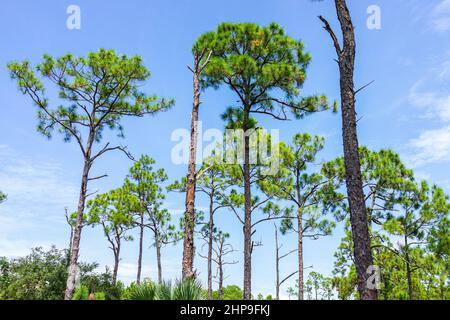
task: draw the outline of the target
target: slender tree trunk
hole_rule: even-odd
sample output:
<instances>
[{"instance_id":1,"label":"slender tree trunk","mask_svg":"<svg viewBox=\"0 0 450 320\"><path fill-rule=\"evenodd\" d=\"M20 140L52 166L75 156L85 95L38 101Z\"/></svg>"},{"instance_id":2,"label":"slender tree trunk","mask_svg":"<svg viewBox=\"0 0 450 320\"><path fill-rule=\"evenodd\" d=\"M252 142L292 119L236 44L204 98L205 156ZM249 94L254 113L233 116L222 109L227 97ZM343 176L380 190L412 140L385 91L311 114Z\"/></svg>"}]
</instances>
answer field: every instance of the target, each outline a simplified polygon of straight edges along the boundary
<instances>
[{"instance_id":1,"label":"slender tree trunk","mask_svg":"<svg viewBox=\"0 0 450 320\"><path fill-rule=\"evenodd\" d=\"M199 78L200 74L199 65L200 61L198 55L194 54L195 64L193 72L193 89L194 93L193 100L193 106L191 116L191 125L189 158L187 179L186 188L186 199L185 203L186 207L184 229L183 255L182 266L182 278L184 279L195 276L193 268L194 256L195 251L194 242L194 232L196 216L195 211L195 200L196 178L196 157L198 133L198 115L200 103L200 89Z\"/></svg>"},{"instance_id":2,"label":"slender tree trunk","mask_svg":"<svg viewBox=\"0 0 450 320\"><path fill-rule=\"evenodd\" d=\"M278 232L276 224L275 227L275 238L276 256L276 300L279 300L280 284L280 280L279 261L280 261L279 254L278 236Z\"/></svg>"},{"instance_id":3,"label":"slender tree trunk","mask_svg":"<svg viewBox=\"0 0 450 320\"><path fill-rule=\"evenodd\" d=\"M357 272L357 277L358 291L362 300L377 300L377 289L368 289L367 282L369 275L367 272L368 268L373 264L373 260L371 252L367 214L361 174L355 105L355 100L354 79L353 81L356 47L354 29L349 11L345 0L335 0L336 9L341 28L343 39L343 47L341 51L337 38L326 20L320 17L325 24L325 28L330 34L334 43L338 55L338 59L340 74L340 83L342 118L343 137L344 157L346 173L346 183L350 212L350 218L354 248L355 265Z\"/></svg>"},{"instance_id":4,"label":"slender tree trunk","mask_svg":"<svg viewBox=\"0 0 450 320\"><path fill-rule=\"evenodd\" d=\"M410 260L408 243L407 230L405 227L405 234L404 238L405 246L405 254L406 268L407 278L408 288L408 292L409 300L413 300L413 291L412 282L411 271Z\"/></svg>"},{"instance_id":5,"label":"slender tree trunk","mask_svg":"<svg viewBox=\"0 0 450 320\"><path fill-rule=\"evenodd\" d=\"M219 257L219 279L218 286L219 300L223 300L223 266L222 259L223 258Z\"/></svg>"},{"instance_id":6,"label":"slender tree trunk","mask_svg":"<svg viewBox=\"0 0 450 320\"><path fill-rule=\"evenodd\" d=\"M116 250L114 250L114 265L112 277L113 283L116 284L117 282L117 278L119 265L120 259L120 243L119 243Z\"/></svg>"},{"instance_id":7,"label":"slender tree trunk","mask_svg":"<svg viewBox=\"0 0 450 320\"><path fill-rule=\"evenodd\" d=\"M71 227L70 239L69 246L69 253L70 253L72 249L73 236L74 230L73 232L73 227Z\"/></svg>"},{"instance_id":8,"label":"slender tree trunk","mask_svg":"<svg viewBox=\"0 0 450 320\"><path fill-rule=\"evenodd\" d=\"M212 300L212 261L213 241L213 237L214 219L213 196L214 192L213 190L210 196L210 206L209 210L210 210L209 224L208 245L208 267L207 265L208 271L207 269L208 277L208 300Z\"/></svg>"},{"instance_id":9,"label":"slender tree trunk","mask_svg":"<svg viewBox=\"0 0 450 320\"><path fill-rule=\"evenodd\" d=\"M157 239L155 244L156 246L157 265L158 269L158 283L161 284L162 284L163 279L162 278L162 271L161 254L161 244L159 240Z\"/></svg>"},{"instance_id":10,"label":"slender tree trunk","mask_svg":"<svg viewBox=\"0 0 450 320\"><path fill-rule=\"evenodd\" d=\"M141 283L142 260L143 252L143 248L144 228L144 218L143 214L141 214L140 219L140 224L139 229L140 227L139 234L139 243L138 262L137 279L136 281L138 285Z\"/></svg>"},{"instance_id":11,"label":"slender tree trunk","mask_svg":"<svg viewBox=\"0 0 450 320\"><path fill-rule=\"evenodd\" d=\"M247 130L247 126L249 119L249 113L247 109L244 113L244 162L243 166L244 186L244 196L245 200L244 209L244 242L244 272L243 295L243 300L251 300L251 285L252 263L252 230L251 207L251 190L250 171L249 136Z\"/></svg>"},{"instance_id":12,"label":"slender tree trunk","mask_svg":"<svg viewBox=\"0 0 450 320\"><path fill-rule=\"evenodd\" d=\"M70 215L68 214L68 210L66 206L65 210L66 218L68 224L70 228L70 234L68 250L69 256L71 251L72 246L74 230L74 228L70 222ZM68 261L69 263L71 262L69 261Z\"/></svg>"},{"instance_id":13,"label":"slender tree trunk","mask_svg":"<svg viewBox=\"0 0 450 320\"><path fill-rule=\"evenodd\" d=\"M303 232L302 215L301 210L302 209L298 208L297 223L298 231L297 229L298 235L298 300L304 300L304 278L303 257Z\"/></svg>"},{"instance_id":14,"label":"slender tree trunk","mask_svg":"<svg viewBox=\"0 0 450 320\"><path fill-rule=\"evenodd\" d=\"M80 190L76 221L73 231L73 236L70 254L70 262L64 300L71 300L75 289L78 265L78 261L82 229L83 227L83 217L86 199L89 174L92 163L90 158L92 146L94 139L94 132L91 130L87 143L86 153L84 159L84 163L82 176Z\"/></svg>"}]
</instances>

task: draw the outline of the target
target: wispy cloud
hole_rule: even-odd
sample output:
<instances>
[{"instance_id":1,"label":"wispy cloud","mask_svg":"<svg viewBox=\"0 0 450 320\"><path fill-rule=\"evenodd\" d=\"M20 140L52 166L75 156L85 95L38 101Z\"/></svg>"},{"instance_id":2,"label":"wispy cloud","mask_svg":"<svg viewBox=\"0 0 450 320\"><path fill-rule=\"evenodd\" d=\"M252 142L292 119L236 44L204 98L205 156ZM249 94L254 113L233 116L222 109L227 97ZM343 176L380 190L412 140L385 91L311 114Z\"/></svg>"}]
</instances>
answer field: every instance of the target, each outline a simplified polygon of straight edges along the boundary
<instances>
[{"instance_id":1,"label":"wispy cloud","mask_svg":"<svg viewBox=\"0 0 450 320\"><path fill-rule=\"evenodd\" d=\"M408 149L408 159L411 166L416 167L439 162L450 161L450 93L447 91L450 86L450 62L446 61L433 68L432 68L418 81L411 87L408 97L408 102L422 112L420 117L435 127L421 132L419 136L411 139L407 145ZM436 125L441 126L436 129Z\"/></svg>"},{"instance_id":2,"label":"wispy cloud","mask_svg":"<svg viewBox=\"0 0 450 320\"><path fill-rule=\"evenodd\" d=\"M443 88L447 88L450 83L450 61L446 61L440 64L438 68L430 69L428 73L411 87L408 97L408 101L414 106L426 110L425 117L432 119L437 118L442 121L450 121L450 93Z\"/></svg>"},{"instance_id":3,"label":"wispy cloud","mask_svg":"<svg viewBox=\"0 0 450 320\"><path fill-rule=\"evenodd\" d=\"M445 32L450 31L450 0L442 0L433 8L431 12L430 23L432 29L438 32Z\"/></svg>"},{"instance_id":4,"label":"wispy cloud","mask_svg":"<svg viewBox=\"0 0 450 320\"><path fill-rule=\"evenodd\" d=\"M61 225L65 223L64 214L64 207L71 206L76 203L77 186L66 179L62 166L50 159L32 159L5 145L0 145L0 189L8 195L8 200L0 205L0 255L7 256L17 256L29 252L30 248L39 245L50 245L46 234L41 231L50 227L61 230ZM33 237L33 241L27 241Z\"/></svg>"},{"instance_id":5,"label":"wispy cloud","mask_svg":"<svg viewBox=\"0 0 450 320\"><path fill-rule=\"evenodd\" d=\"M450 161L450 125L439 129L425 131L417 138L410 140L409 146L415 151L410 160L413 166L420 166L431 163L446 161Z\"/></svg>"}]
</instances>

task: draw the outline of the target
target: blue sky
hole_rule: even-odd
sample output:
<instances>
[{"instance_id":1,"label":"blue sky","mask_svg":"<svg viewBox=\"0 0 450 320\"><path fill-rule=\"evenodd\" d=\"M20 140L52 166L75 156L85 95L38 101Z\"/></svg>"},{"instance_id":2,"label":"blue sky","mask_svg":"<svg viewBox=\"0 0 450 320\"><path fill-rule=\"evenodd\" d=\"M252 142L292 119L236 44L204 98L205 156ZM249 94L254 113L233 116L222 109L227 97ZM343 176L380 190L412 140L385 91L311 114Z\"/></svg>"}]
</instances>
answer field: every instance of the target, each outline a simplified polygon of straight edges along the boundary
<instances>
[{"instance_id":1,"label":"blue sky","mask_svg":"<svg viewBox=\"0 0 450 320\"><path fill-rule=\"evenodd\" d=\"M67 246L69 234L64 217L64 207L74 210L76 206L81 164L80 154L75 143L65 144L57 135L50 141L36 133L35 109L27 97L22 96L9 78L6 66L9 61L27 59L36 64L44 53L56 56L69 52L79 55L101 48L112 48L121 53L141 55L152 76L143 88L146 92L176 99L176 106L171 110L152 118L125 120L125 143L134 155L149 154L166 170L172 182L186 174L186 165L173 165L170 155L175 143L170 138L174 129L189 128L192 91L191 76L186 67L192 60L190 49L195 40L201 33L212 30L221 22L255 22L261 24L279 22L290 36L302 39L313 58L303 90L304 94L324 93L331 99L339 98L338 75L334 49L317 16L322 15L338 28L332 1L314 2L307 0L263 0L214 2L201 0L153 1L40 1L6 0L1 3L0 25L0 189L8 194L9 200L0 206L0 256L21 256L34 246L55 244L61 248ZM450 0L370 0L348 0L358 39L358 52L355 79L358 88L373 80L373 84L359 94L357 101L360 143L374 149L391 148L400 153L404 161L415 170L418 176L439 184L450 192L450 171L446 170L450 157ZM263 118L257 118L266 128L279 129L282 140L289 140L295 133L304 132L326 136L326 146L318 160L330 160L342 153L340 114L321 113L302 120L281 122ZM274 264L273 225L269 223L258 230L254 240L262 239L264 245L254 252L253 292L274 293ZM342 235L342 226L338 226L333 236L305 244L305 265L325 274L331 273L334 252ZM103 191L120 186L131 163L119 153L107 155L94 165L93 174L109 174L108 178L93 183L89 189ZM226 89L205 92L200 116L204 129L224 127L219 115L236 98ZM98 261L102 266L112 264L112 256L100 229L84 228L81 246L81 260ZM119 277L126 282L134 280L137 257L137 242L125 244ZM218 213L218 222L229 233L235 249L242 249L241 227L228 211ZM181 246L164 248L163 266L167 278L179 277ZM81 30L66 29L66 8L74 3L81 8ZM369 30L366 25L368 5L378 5L381 10L381 30ZM166 206L177 220L182 212L184 200L182 195L168 194ZM156 271L154 248L147 248L144 257L144 275L155 278ZM227 268L227 284L242 284L242 263ZM283 262L282 270L286 275L296 268L295 255ZM286 251L295 247L295 237L289 236L282 238ZM205 261L198 259L195 265L205 280ZM198 206L205 207L205 200L199 197ZM242 260L242 253L237 252L234 259ZM116 141L114 134L107 138ZM147 247L151 244L147 235Z\"/></svg>"}]
</instances>

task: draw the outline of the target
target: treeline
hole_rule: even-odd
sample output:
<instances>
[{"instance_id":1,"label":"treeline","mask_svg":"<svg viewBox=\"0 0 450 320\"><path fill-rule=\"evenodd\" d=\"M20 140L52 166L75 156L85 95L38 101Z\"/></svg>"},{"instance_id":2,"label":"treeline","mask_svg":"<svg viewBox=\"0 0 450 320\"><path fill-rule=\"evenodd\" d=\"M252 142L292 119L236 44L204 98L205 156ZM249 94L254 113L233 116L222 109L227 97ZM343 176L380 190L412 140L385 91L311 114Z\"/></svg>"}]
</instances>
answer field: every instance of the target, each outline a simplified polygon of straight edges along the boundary
<instances>
[{"instance_id":1,"label":"treeline","mask_svg":"<svg viewBox=\"0 0 450 320\"><path fill-rule=\"evenodd\" d=\"M123 242L131 240L130 230L138 229L138 268L134 288L153 297L168 297L187 288L199 287L193 259L197 253L207 261L207 299L214 299L213 274L217 269L218 299L225 297L224 279L227 265L241 262L243 271L242 298L252 300L252 255L260 243L253 239L261 223L275 223L276 259L275 299L280 298L280 288L289 278L297 277L297 288L289 290L289 294L301 300L307 292L308 297L318 297L319 287L329 299L335 292L339 298L376 299L446 299L448 295L449 240L448 229L449 198L440 187L416 180L412 171L404 166L397 154L390 150L373 151L359 146L356 128L355 96L360 90L354 90L353 75L355 56L355 40L352 22L345 0L335 0L343 41L342 46L326 19L320 17L335 46L340 70L341 107L344 157L316 166L316 156L324 147L324 139L304 133L295 134L291 142L276 143L257 121L266 118L279 120L298 119L321 112L337 111L337 106L322 95L302 96L301 91L311 59L302 42L288 36L278 24L262 26L251 23L222 23L213 31L201 35L192 47L193 102L191 116L191 135L187 176L165 188L168 177L163 169L154 167L154 161L146 154L137 159L123 145L111 145L104 134L108 128L123 137L122 118L141 117L167 111L175 101L140 92L140 86L151 76L139 56L130 57L103 49L78 58L68 54L58 58L45 55L41 64L32 67L27 61L9 63L8 68L20 91L29 97L38 110L38 132L49 138L56 132L62 134L64 141L73 141L78 145L83 162L77 211L67 218L71 228L65 300L96 293L78 285L80 241L85 226L100 226L109 244L114 260L110 282L116 287ZM234 130L236 135L224 145L220 145L196 166L198 127L202 91L212 89L229 89L235 96L223 113L224 128ZM346 235L336 254L335 270L332 279L313 273L305 281L304 240L329 236L340 221L345 221ZM92 176L91 169L101 156L117 150L134 162L122 186L95 197L87 191L89 183L107 176ZM163 246L183 240L181 280L172 286L165 282L161 260ZM216 223L215 216L220 211L230 211L243 231L243 261L233 261L229 255L235 250L228 242L229 234ZM143 248L149 231L156 251L158 275L156 283L144 281L141 273ZM172 222L170 212L163 207L166 191L185 193L186 210L180 226ZM284 278L279 272L283 258L292 253L297 255L297 268ZM292 251L284 253L279 245L278 230L281 234L295 233L297 240ZM209 202L208 213L199 213L195 198L203 194ZM48 98L44 82L57 87L57 97ZM197 245L199 238L205 243L206 253ZM52 104L63 100L63 105Z\"/></svg>"},{"instance_id":2,"label":"treeline","mask_svg":"<svg viewBox=\"0 0 450 320\"><path fill-rule=\"evenodd\" d=\"M297 286L285 292L292 299L298 299L300 293L307 299L358 299L347 199L345 195L343 159L339 158L316 167L316 154L323 148L324 139L303 134L295 136L291 144L280 143L280 169L276 175L255 175L255 184L259 189L258 199L254 201L255 210L260 206L259 220L255 221L254 230L262 222L275 221L276 241L275 263L276 267L274 295L267 298L280 299L280 285L295 274ZM449 198L441 188L415 179L412 170L406 168L397 154L390 150L375 152L363 147L360 152L374 260L373 284L378 290L380 299L448 299L449 237L448 233L450 204ZM164 281L160 249L167 244L181 240L183 227L171 222L170 213L162 207L165 196L163 184L168 178L163 169L154 167L154 160L143 155L130 169L121 187L99 195L88 201L84 224L100 227L109 244L114 260L114 267L102 274L94 274L96 264L80 264L80 286L74 297L95 295L91 298L121 299L131 294L126 290L137 290L135 299L143 299L144 294L155 299L158 286L168 289L172 285ZM239 263L226 257L235 250L228 242L229 234L221 230L214 219L222 211L235 213L237 223L244 224L240 213L245 195L239 191L239 179L242 175L238 165L220 164L216 156L206 159L197 183L197 191L209 200L209 212L200 215L194 229L198 239L206 243L196 252L206 260L208 281L205 290L195 281L187 285L197 288L198 295L192 298L227 299L229 289L224 284L226 265ZM48 253L36 248L29 257L10 260L2 259L0 292L3 298L44 299L62 298L68 263L68 252L52 249ZM284 257L293 252L303 259L303 241L331 235L338 222L344 222L346 234L336 252L334 273L327 277L312 270L304 280L306 269L300 259L298 269L284 279L280 278L279 267ZM132 240L130 232L133 228L138 230L138 269L135 282L127 289L117 280L122 242ZM144 236L146 229L150 232L157 259L154 264L159 272L155 283L141 277ZM297 248L285 254L279 252L281 239L277 233L294 233L297 238ZM167 186L168 191L183 191L186 184L184 179ZM25 286L27 294L21 292L20 286ZM69 222L73 227L75 212Z\"/></svg>"}]
</instances>

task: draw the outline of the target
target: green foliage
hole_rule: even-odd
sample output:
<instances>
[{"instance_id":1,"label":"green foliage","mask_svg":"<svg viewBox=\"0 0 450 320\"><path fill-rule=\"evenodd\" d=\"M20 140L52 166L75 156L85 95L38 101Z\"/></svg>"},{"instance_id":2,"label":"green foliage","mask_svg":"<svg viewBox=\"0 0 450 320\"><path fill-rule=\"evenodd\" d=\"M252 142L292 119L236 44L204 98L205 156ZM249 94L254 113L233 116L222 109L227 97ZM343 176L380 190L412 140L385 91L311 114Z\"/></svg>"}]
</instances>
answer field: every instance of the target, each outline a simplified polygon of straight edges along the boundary
<instances>
[{"instance_id":1,"label":"green foliage","mask_svg":"<svg viewBox=\"0 0 450 320\"><path fill-rule=\"evenodd\" d=\"M170 281L162 281L161 284L158 284L157 291L157 296L158 300L174 300L172 299L173 295L173 289L172 282Z\"/></svg>"},{"instance_id":2,"label":"green foliage","mask_svg":"<svg viewBox=\"0 0 450 320\"><path fill-rule=\"evenodd\" d=\"M337 187L333 179L328 178L318 172L311 172L309 166L314 164L318 152L322 150L324 146L324 139L317 136L312 137L307 133L295 135L291 145L280 143L280 157L278 174L271 176L270 175L260 183L261 189L267 192L275 194L278 199L287 201L294 206L292 210L282 222L281 231L285 233L296 229L295 220L302 219L302 223L303 237L309 237L315 240L321 236L330 235L335 226L335 223L325 218L325 214L336 206L337 199L342 198L342 195L338 194L336 190Z\"/></svg>"},{"instance_id":3,"label":"green foliage","mask_svg":"<svg viewBox=\"0 0 450 320\"><path fill-rule=\"evenodd\" d=\"M60 300L64 298L64 292L67 280L68 258L68 254L66 250L59 250L52 246L48 251L38 247L33 249L30 254L25 257L13 259L9 259L0 257L0 300ZM110 299L114 298L109 293L114 291L110 273L98 274L93 271L97 268L97 264L91 264L79 263L81 284L91 292L103 292L107 293L105 298ZM98 283L94 287L92 283Z\"/></svg>"},{"instance_id":4,"label":"green foliage","mask_svg":"<svg viewBox=\"0 0 450 320\"><path fill-rule=\"evenodd\" d=\"M242 290L239 286L235 285L229 285L225 287L223 287L223 292L222 299L225 300L242 300L243 295L243 291ZM212 295L213 300L218 300L219 298L219 293L218 291L214 291L213 290Z\"/></svg>"},{"instance_id":5,"label":"green foliage","mask_svg":"<svg viewBox=\"0 0 450 320\"><path fill-rule=\"evenodd\" d=\"M124 298L128 300L156 300L157 289L157 285L150 281L147 280L138 285L134 283L127 288L124 295Z\"/></svg>"},{"instance_id":6,"label":"green foliage","mask_svg":"<svg viewBox=\"0 0 450 320\"><path fill-rule=\"evenodd\" d=\"M174 102L163 99L159 100L156 96L149 96L139 91L139 87L149 78L150 74L144 65L141 58L137 56L131 57L116 54L113 50L102 49L96 52L91 52L85 57L75 57L69 53L56 59L44 54L42 63L33 68L28 61L8 63L8 67L12 79L17 81L19 90L24 94L28 94L38 109L38 131L44 135L50 138L55 129L63 135L65 142L75 138L81 144L82 127L90 127L96 141L100 141L105 128L118 130L119 136L123 136L123 130L119 120L124 116L141 116L168 109ZM58 90L58 98L67 104L55 107L50 107L50 100L46 97L44 83L39 77L53 84Z\"/></svg>"},{"instance_id":7,"label":"green foliage","mask_svg":"<svg viewBox=\"0 0 450 320\"><path fill-rule=\"evenodd\" d=\"M128 212L133 213L134 217L133 223L136 225L141 225L152 230L155 242L158 245L170 243L174 243L179 240L181 236L172 223L171 225L171 217L170 212L166 209L162 208L162 202L165 198L161 184L165 182L168 178L164 169L154 169L155 161L150 157L146 155L142 155L138 161L136 161L130 169L125 181L123 188L128 196L127 202Z\"/></svg>"},{"instance_id":8,"label":"green foliage","mask_svg":"<svg viewBox=\"0 0 450 320\"><path fill-rule=\"evenodd\" d=\"M79 286L81 287L76 288L76 289L73 295L72 300L106 300L106 294L103 292L98 292L92 293L87 286L83 285Z\"/></svg>"},{"instance_id":9,"label":"green foliage","mask_svg":"<svg viewBox=\"0 0 450 320\"><path fill-rule=\"evenodd\" d=\"M202 290L201 283L197 280L190 278L182 281L177 281L173 289L172 300L200 300L202 297Z\"/></svg>"},{"instance_id":10,"label":"green foliage","mask_svg":"<svg viewBox=\"0 0 450 320\"><path fill-rule=\"evenodd\" d=\"M84 285L82 285L76 289L73 295L72 300L88 300L89 296L89 289Z\"/></svg>"},{"instance_id":11,"label":"green foliage","mask_svg":"<svg viewBox=\"0 0 450 320\"><path fill-rule=\"evenodd\" d=\"M1 299L26 300L57 300L63 298L67 272L67 257L65 252L52 247L49 251L45 251L41 248L34 248L28 256L21 258L13 259L9 261L4 258L2 264L0 296Z\"/></svg>"},{"instance_id":12,"label":"green foliage","mask_svg":"<svg viewBox=\"0 0 450 320\"><path fill-rule=\"evenodd\" d=\"M202 300L203 294L201 285L197 280L187 279L178 281L177 280L174 286L170 281L163 281L160 285L147 280L139 285L133 283L130 287L125 290L124 298L130 300Z\"/></svg>"},{"instance_id":13,"label":"green foliage","mask_svg":"<svg viewBox=\"0 0 450 320\"><path fill-rule=\"evenodd\" d=\"M89 211L86 218L87 223L92 226L100 225L117 261L119 260L121 245L122 240L127 241L133 240L132 236L128 235L127 231L133 227L133 220L129 210L128 201L129 196L127 192L124 188L118 188L103 194L98 195L93 199L89 200L87 204Z\"/></svg>"},{"instance_id":14,"label":"green foliage","mask_svg":"<svg viewBox=\"0 0 450 320\"><path fill-rule=\"evenodd\" d=\"M105 272L100 273L96 273L92 272L83 276L82 280L82 284L86 286L90 293L94 293L96 296L101 293L105 296L105 300L120 300L124 286L122 282L118 281L115 283L111 272L108 268ZM99 299L95 298L98 300L102 300L104 299Z\"/></svg>"},{"instance_id":15,"label":"green foliage","mask_svg":"<svg viewBox=\"0 0 450 320\"><path fill-rule=\"evenodd\" d=\"M4 202L5 200L6 202L7 196L7 195L1 191L0 192L0 203Z\"/></svg>"},{"instance_id":16,"label":"green foliage","mask_svg":"<svg viewBox=\"0 0 450 320\"><path fill-rule=\"evenodd\" d=\"M304 289L308 300L333 300L336 292L337 283L334 279L324 276L317 272L313 271L309 273L304 285ZM296 282L296 289L292 288L288 288L287 293L291 296L298 296L298 279ZM337 289L338 293L340 294L340 288ZM352 289L353 292L353 286Z\"/></svg>"},{"instance_id":17,"label":"green foliage","mask_svg":"<svg viewBox=\"0 0 450 320\"><path fill-rule=\"evenodd\" d=\"M444 299L448 296L449 266L448 226L449 200L442 189L436 186L430 186L424 181L419 183L415 181L413 172L404 165L397 154L390 150L371 151L363 147L360 150L364 188L367 200L366 205L370 226L372 253L375 265L381 270L380 299L409 299L409 290L413 299ZM353 263L353 243L348 218L345 222L345 235L335 255L334 285L341 299L357 298L355 271ZM343 158L324 164L323 172L327 175L336 177L344 182ZM349 210L344 198L342 205L344 216ZM411 280L408 284L408 273Z\"/></svg>"},{"instance_id":18,"label":"green foliage","mask_svg":"<svg viewBox=\"0 0 450 320\"><path fill-rule=\"evenodd\" d=\"M210 86L217 88L224 84L228 86L241 100L242 106L229 112L234 117L239 118L239 114L242 114L243 128L251 128L249 113L267 114L280 119L285 119L286 109L291 110L298 119L309 113L329 108L326 97L310 97L299 99L300 90L306 78L306 69L311 59L309 54L304 52L304 44L286 35L283 29L278 25L273 23L268 26L261 26L251 23L221 23L216 30L202 35L194 46L195 50L207 49L212 51L212 56L203 73L202 82L204 88Z\"/></svg>"}]
</instances>

